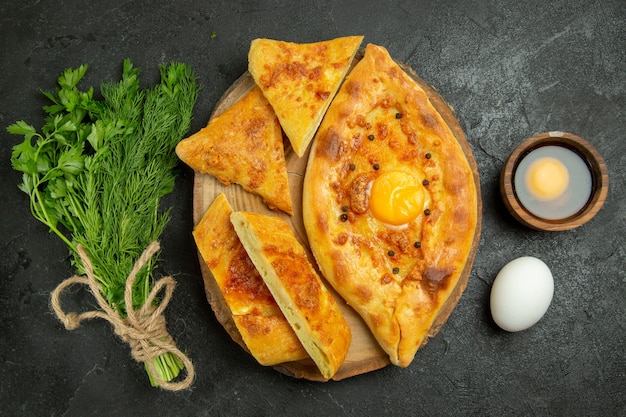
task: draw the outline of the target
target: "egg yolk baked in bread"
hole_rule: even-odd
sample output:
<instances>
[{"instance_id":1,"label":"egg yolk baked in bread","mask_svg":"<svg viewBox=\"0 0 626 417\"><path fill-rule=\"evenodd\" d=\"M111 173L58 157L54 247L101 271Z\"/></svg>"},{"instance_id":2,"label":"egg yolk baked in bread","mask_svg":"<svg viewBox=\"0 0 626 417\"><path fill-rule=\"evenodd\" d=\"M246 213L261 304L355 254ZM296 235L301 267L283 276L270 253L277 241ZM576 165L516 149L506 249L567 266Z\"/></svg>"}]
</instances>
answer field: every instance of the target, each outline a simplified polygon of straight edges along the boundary
<instances>
[{"instance_id":1,"label":"egg yolk baked in bread","mask_svg":"<svg viewBox=\"0 0 626 417\"><path fill-rule=\"evenodd\" d=\"M433 325L455 289L471 251L478 215L476 186L471 168L457 140L422 88L391 58L385 48L371 44L366 47L364 55L348 75L328 110L313 140L303 186L303 218L311 249L323 275L334 288L363 319L393 364L403 367L410 365L417 351L434 331Z\"/></svg>"},{"instance_id":2,"label":"egg yolk baked in bread","mask_svg":"<svg viewBox=\"0 0 626 417\"><path fill-rule=\"evenodd\" d=\"M425 200L427 196L421 181L413 173L396 170L391 170L381 174L372 181L370 191L368 194L369 200L369 208L372 216L384 223L391 225L400 226L408 223L416 219L421 214L423 207L429 204Z\"/></svg>"}]
</instances>

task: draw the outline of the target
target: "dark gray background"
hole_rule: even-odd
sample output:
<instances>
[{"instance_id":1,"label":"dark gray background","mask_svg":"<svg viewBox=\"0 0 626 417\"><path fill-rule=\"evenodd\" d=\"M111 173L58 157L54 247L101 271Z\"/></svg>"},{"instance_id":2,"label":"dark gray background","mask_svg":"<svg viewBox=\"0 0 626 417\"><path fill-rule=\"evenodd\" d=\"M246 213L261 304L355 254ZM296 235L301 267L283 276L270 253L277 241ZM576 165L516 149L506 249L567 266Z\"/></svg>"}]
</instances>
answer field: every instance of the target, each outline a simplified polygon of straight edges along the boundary
<instances>
[{"instance_id":1,"label":"dark gray background","mask_svg":"<svg viewBox=\"0 0 626 417\"><path fill-rule=\"evenodd\" d=\"M460 416L469 415L626 415L626 255L624 117L626 101L626 1L530 1L526 2L470 1L401 1L393 2L285 1L62 1L4 0L0 5L0 274L0 416L85 416L140 415L187 416L241 415L355 416L402 415ZM222 92L246 70L249 42L259 36L306 43L352 34L365 34L365 41L386 46L394 58L407 63L451 103L473 149L480 171L483 202L483 234L467 291L439 335L417 354L414 362L406 369L391 367L339 382L319 383L295 380L259 365L232 342L215 319L204 296L191 230L192 173L184 166L174 193L166 201L174 207L172 220L163 237L162 274L173 274L179 283L166 313L170 332L193 359L198 374L193 389L176 394L150 388L142 367L130 358L128 346L115 337L108 322L91 321L74 331L66 331L48 308L50 291L72 272L64 245L29 215L27 198L16 187L21 176L10 168L10 148L22 139L5 133L6 126L21 118L40 127L44 102L37 89L52 89L61 70L85 63L91 65L84 86L118 78L125 57L142 69L145 83L156 81L156 65L176 59L193 65L204 87L198 100L192 131L202 128ZM591 222L570 232L541 233L520 226L506 213L497 190L498 174L508 154L525 138L547 130L566 130L588 139L605 157L611 178L607 204ZM527 331L511 335L498 329L490 318L488 299L492 281L503 264L521 255L539 256L551 267L555 280L555 297L544 319ZM79 290L69 300L90 309L94 303Z\"/></svg>"}]
</instances>

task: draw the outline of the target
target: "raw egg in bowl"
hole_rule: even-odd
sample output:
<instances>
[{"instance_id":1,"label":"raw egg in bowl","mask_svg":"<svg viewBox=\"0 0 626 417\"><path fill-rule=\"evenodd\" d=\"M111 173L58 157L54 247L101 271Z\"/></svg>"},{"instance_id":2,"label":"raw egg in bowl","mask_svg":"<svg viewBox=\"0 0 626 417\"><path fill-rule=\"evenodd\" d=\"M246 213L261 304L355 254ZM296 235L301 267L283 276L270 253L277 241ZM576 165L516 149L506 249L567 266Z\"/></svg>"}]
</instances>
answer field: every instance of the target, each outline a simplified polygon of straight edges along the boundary
<instances>
[{"instance_id":1,"label":"raw egg in bowl","mask_svg":"<svg viewBox=\"0 0 626 417\"><path fill-rule=\"evenodd\" d=\"M500 192L508 211L521 223L536 230L555 231L569 230L585 223L595 216L602 206L608 194L608 173L605 162L600 154L590 143L578 136L566 132L552 131L539 134L526 140L514 150L505 163L500 176Z\"/></svg>"}]
</instances>

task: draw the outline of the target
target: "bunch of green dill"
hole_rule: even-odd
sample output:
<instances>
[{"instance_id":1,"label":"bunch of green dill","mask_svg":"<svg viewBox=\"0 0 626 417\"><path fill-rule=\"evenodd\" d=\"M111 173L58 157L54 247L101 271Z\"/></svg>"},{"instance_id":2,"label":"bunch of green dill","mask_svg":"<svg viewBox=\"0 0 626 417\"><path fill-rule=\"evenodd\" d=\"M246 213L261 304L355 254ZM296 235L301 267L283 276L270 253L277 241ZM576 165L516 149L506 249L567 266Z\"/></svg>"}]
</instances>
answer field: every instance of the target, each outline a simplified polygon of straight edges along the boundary
<instances>
[{"instance_id":1,"label":"bunch of green dill","mask_svg":"<svg viewBox=\"0 0 626 417\"><path fill-rule=\"evenodd\" d=\"M150 88L140 87L139 69L133 67L129 60L124 60L121 82L101 84L101 99L95 99L93 87L83 91L77 86L87 71L86 65L64 71L58 79L58 88L53 92L42 92L52 103L44 108L46 118L40 131L22 120L8 127L7 132L24 136L24 141L13 148L12 167L24 174L19 188L30 197L30 209L34 217L43 223L69 247L78 274L85 274L84 266L77 252L78 245L82 246L88 255L101 292L111 307L123 317L126 313L124 293L127 278L137 260L149 244L158 240L169 219L171 209L163 210L160 206L160 198L173 191L178 160L174 148L189 130L194 106L199 92L196 78L191 68L185 64L175 63L159 65L160 83ZM133 292L133 310L142 307L154 284L152 274L157 262L151 258L136 277ZM168 382L178 375L183 366L176 356L165 353L153 361L160 378ZM152 385L156 382L146 366Z\"/></svg>"}]
</instances>

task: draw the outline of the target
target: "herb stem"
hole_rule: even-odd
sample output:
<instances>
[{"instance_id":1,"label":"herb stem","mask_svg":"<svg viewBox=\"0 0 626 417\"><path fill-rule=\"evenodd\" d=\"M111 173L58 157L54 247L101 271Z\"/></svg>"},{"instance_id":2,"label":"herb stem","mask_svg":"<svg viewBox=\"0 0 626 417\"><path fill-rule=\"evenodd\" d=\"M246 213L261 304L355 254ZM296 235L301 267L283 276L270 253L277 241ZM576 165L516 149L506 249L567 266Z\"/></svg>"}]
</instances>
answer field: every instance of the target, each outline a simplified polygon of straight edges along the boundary
<instances>
[{"instance_id":1,"label":"herb stem","mask_svg":"<svg viewBox=\"0 0 626 417\"><path fill-rule=\"evenodd\" d=\"M49 227L49 229L57 235L67 246L73 250L76 248L69 239L55 226L51 220L40 193L39 189L36 186L33 190L35 195L35 199L34 203L31 199L31 212L33 212L33 216Z\"/></svg>"}]
</instances>

